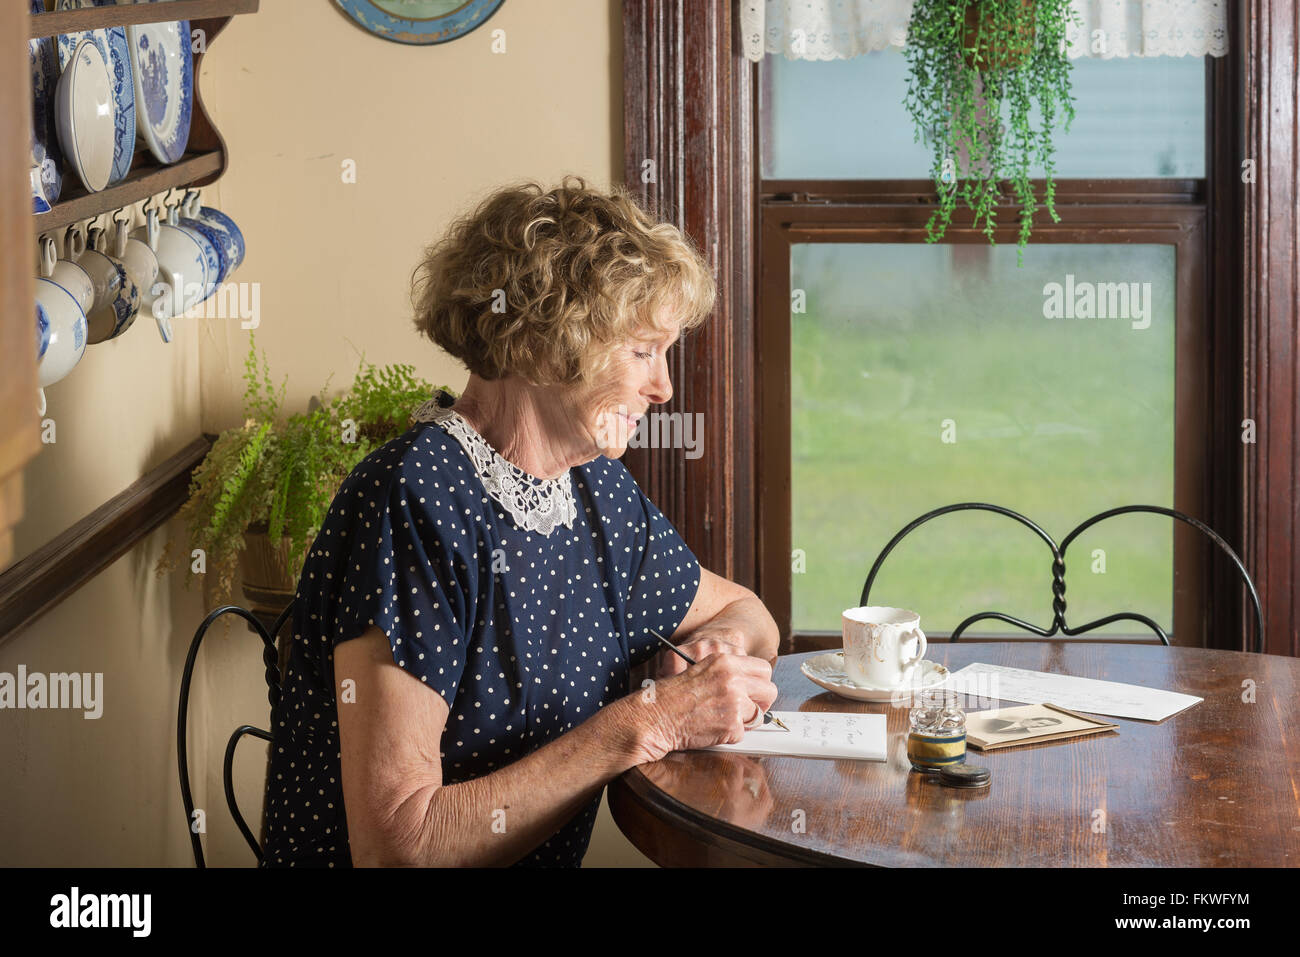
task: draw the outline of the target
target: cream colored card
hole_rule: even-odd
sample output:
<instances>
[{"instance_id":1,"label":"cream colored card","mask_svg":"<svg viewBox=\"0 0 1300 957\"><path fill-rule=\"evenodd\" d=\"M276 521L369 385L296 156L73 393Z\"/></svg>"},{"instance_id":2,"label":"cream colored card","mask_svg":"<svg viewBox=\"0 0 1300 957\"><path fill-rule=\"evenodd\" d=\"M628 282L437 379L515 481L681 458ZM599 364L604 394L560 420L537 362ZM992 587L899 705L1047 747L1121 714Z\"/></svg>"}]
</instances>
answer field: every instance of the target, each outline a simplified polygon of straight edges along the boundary
<instances>
[{"instance_id":1,"label":"cream colored card","mask_svg":"<svg viewBox=\"0 0 1300 957\"><path fill-rule=\"evenodd\" d=\"M734 744L721 744L705 750L753 754L878 761L886 761L886 720L883 714L772 711L791 729L786 731L772 723L747 731L742 741Z\"/></svg>"}]
</instances>

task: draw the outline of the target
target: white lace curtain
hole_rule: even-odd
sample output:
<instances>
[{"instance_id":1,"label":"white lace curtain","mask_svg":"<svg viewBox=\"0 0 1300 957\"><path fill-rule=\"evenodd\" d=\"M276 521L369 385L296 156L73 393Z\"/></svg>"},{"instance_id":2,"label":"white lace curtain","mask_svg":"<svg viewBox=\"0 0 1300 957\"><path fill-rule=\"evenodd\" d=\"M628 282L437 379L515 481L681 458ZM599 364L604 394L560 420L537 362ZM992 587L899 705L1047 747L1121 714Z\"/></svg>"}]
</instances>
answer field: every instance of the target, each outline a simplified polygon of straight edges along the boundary
<instances>
[{"instance_id":1,"label":"white lace curtain","mask_svg":"<svg viewBox=\"0 0 1300 957\"><path fill-rule=\"evenodd\" d=\"M914 0L738 0L745 57L760 61L765 53L780 53L791 59L822 60L846 58L891 46L903 47ZM1228 49L1227 0L1072 0L1072 6L1081 15L1082 27L1067 27L1068 56L1081 57L1225 56Z\"/></svg>"}]
</instances>

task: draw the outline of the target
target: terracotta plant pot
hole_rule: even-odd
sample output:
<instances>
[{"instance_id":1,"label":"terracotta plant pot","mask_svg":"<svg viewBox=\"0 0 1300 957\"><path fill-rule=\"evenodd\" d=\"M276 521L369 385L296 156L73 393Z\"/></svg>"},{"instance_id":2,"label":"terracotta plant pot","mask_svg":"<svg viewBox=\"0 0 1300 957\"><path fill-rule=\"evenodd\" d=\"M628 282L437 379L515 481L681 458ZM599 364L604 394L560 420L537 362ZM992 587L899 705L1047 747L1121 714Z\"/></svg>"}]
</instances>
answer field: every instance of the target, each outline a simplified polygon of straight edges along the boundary
<instances>
[{"instance_id":1,"label":"terracotta plant pot","mask_svg":"<svg viewBox=\"0 0 1300 957\"><path fill-rule=\"evenodd\" d=\"M1021 6L1030 12L1029 24L1017 30L1014 39L996 30L991 13L987 10L987 3L982 0L966 7L962 44L964 61L969 68L983 70L994 70L1019 67L1032 55L1035 33L1035 21L1033 0L1021 0Z\"/></svg>"},{"instance_id":2,"label":"terracotta plant pot","mask_svg":"<svg viewBox=\"0 0 1300 957\"><path fill-rule=\"evenodd\" d=\"M244 534L245 547L240 556L242 591L251 612L269 632L277 618L294 601L300 570L289 550L289 539L283 536L278 543L272 543L268 535L266 523L254 523ZM289 644L287 624L279 638L279 658L281 671L283 675Z\"/></svg>"}]
</instances>

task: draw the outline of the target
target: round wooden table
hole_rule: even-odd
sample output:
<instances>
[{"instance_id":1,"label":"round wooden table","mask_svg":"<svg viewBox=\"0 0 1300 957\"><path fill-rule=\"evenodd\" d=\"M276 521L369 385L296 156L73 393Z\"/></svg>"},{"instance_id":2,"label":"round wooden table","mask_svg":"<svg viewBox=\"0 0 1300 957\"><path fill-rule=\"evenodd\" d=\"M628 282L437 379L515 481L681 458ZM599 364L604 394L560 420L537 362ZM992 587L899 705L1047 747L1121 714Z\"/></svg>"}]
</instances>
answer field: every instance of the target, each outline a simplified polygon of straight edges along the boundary
<instances>
[{"instance_id":1,"label":"round wooden table","mask_svg":"<svg viewBox=\"0 0 1300 957\"><path fill-rule=\"evenodd\" d=\"M773 677L780 690L775 710L876 712L887 714L888 760L880 762L750 756L706 751L675 752L661 761L632 768L609 786L610 809L622 832L646 855L662 866L843 865L910 866L1298 866L1300 858L1300 659L1219 650L1096 642L1023 641L932 644L928 656L955 671L973 661L1124 682L1200 696L1206 700L1159 723L1112 718L1118 732L989 752L968 751L968 762L991 768L991 787L968 790L950 788L911 768L906 757L907 708L851 701L826 692L801 674L799 664L816 652L779 658Z\"/></svg>"}]
</instances>

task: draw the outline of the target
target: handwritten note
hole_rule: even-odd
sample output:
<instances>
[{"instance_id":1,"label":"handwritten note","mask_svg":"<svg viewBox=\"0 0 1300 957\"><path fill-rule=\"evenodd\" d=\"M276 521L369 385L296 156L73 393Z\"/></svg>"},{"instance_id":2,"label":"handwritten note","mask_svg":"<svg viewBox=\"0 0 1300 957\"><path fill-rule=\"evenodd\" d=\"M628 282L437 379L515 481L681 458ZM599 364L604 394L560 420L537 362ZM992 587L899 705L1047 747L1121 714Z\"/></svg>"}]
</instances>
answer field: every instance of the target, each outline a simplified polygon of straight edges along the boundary
<instances>
[{"instance_id":1,"label":"handwritten note","mask_svg":"<svg viewBox=\"0 0 1300 957\"><path fill-rule=\"evenodd\" d=\"M1033 704L1048 702L1072 710L1117 717L1154 721L1160 721L1203 701L1200 697L1134 685L1066 675L1039 672L980 663L974 663L952 674L944 686L967 694Z\"/></svg>"},{"instance_id":2,"label":"handwritten note","mask_svg":"<svg viewBox=\"0 0 1300 957\"><path fill-rule=\"evenodd\" d=\"M755 754L880 761L886 760L886 720L883 714L772 711L790 728L788 732L772 723L747 731L742 741L734 744L721 744L704 750Z\"/></svg>"}]
</instances>

